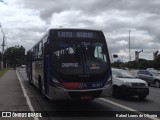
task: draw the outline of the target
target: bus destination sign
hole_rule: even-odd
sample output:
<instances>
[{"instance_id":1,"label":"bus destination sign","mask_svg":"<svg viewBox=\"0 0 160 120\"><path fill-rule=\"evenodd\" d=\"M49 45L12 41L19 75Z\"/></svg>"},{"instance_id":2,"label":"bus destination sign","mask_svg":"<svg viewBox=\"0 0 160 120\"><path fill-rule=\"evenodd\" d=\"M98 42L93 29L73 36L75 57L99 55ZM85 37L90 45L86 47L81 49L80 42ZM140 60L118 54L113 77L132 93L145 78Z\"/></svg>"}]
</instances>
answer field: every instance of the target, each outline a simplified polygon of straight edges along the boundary
<instances>
[{"instance_id":1,"label":"bus destination sign","mask_svg":"<svg viewBox=\"0 0 160 120\"><path fill-rule=\"evenodd\" d=\"M57 31L57 37L60 38L97 38L98 36L99 35L95 32L69 32L61 31Z\"/></svg>"}]
</instances>

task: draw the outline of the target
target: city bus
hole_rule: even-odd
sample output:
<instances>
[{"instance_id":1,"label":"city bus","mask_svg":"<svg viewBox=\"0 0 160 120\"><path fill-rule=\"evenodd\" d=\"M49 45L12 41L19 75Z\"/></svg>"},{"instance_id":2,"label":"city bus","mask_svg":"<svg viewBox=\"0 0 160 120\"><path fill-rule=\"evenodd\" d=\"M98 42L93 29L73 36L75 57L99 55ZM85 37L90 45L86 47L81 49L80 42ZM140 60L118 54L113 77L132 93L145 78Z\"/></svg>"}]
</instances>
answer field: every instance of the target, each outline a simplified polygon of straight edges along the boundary
<instances>
[{"instance_id":1,"label":"city bus","mask_svg":"<svg viewBox=\"0 0 160 120\"><path fill-rule=\"evenodd\" d=\"M95 98L110 96L112 93L112 79L111 68L108 50L106 40L102 31L98 30L80 29L49 29L46 33L27 53L27 58L26 69L30 84L34 84L38 89L41 95L51 100L77 99L78 100L92 100Z\"/></svg>"}]
</instances>

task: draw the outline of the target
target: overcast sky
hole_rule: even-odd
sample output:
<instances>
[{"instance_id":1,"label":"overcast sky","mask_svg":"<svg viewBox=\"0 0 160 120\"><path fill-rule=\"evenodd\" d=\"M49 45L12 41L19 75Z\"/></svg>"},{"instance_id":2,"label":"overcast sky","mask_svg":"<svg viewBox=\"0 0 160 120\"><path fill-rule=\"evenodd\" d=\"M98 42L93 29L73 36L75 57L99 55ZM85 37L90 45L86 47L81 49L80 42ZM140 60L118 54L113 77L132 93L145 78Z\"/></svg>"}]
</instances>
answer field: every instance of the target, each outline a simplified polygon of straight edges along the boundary
<instances>
[{"instance_id":1,"label":"overcast sky","mask_svg":"<svg viewBox=\"0 0 160 120\"><path fill-rule=\"evenodd\" d=\"M39 39L47 29L51 27L56 28L63 26L63 28L83 28L98 29L103 31L105 35L108 45L109 49L112 54L117 53L122 60L122 57L124 61L128 61L128 48L129 34L129 30L131 30L130 38L131 42L131 46L132 60L136 59L135 58L134 52L143 49L143 53L140 53L140 58L149 59L153 59L153 52L160 49L160 0L80 0L18 0L0 0L0 20L3 29L6 35L7 46L10 47L16 45L23 45L27 50L31 48ZM2 35L0 32L0 43L2 43Z\"/></svg>"}]
</instances>

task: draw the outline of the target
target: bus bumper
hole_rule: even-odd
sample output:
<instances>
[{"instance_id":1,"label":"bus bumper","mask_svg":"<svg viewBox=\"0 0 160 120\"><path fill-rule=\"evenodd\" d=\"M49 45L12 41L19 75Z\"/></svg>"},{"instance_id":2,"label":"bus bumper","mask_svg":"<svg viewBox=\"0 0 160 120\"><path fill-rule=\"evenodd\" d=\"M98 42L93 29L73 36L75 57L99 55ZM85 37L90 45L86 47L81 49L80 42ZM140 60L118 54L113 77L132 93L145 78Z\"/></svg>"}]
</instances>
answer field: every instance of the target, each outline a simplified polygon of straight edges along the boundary
<instances>
[{"instance_id":1,"label":"bus bumper","mask_svg":"<svg viewBox=\"0 0 160 120\"><path fill-rule=\"evenodd\" d=\"M51 86L49 88L49 93L50 93L48 97L52 100L65 100L74 99L78 99L80 100L84 98L85 100L85 98L92 99L96 98L105 97L112 96L112 85L108 86L107 86L103 88L94 89L78 90L70 90L62 89Z\"/></svg>"}]
</instances>

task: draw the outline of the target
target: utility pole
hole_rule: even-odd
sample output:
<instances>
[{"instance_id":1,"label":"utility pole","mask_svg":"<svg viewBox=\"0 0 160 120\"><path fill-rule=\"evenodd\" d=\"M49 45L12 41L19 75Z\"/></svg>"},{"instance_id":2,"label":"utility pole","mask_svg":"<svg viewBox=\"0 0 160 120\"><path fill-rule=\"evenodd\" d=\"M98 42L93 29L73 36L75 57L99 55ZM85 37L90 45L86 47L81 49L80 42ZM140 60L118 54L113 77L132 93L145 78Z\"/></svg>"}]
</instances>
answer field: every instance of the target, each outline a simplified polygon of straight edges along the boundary
<instances>
[{"instance_id":1,"label":"utility pole","mask_svg":"<svg viewBox=\"0 0 160 120\"><path fill-rule=\"evenodd\" d=\"M130 44L130 34L131 30L129 30L129 61L131 61L131 57Z\"/></svg>"},{"instance_id":2,"label":"utility pole","mask_svg":"<svg viewBox=\"0 0 160 120\"><path fill-rule=\"evenodd\" d=\"M5 35L3 31L1 23L0 22L0 26L3 37L2 48L2 54L1 65L1 69L3 69L3 59L4 55L3 57L4 53L5 41Z\"/></svg>"}]
</instances>

